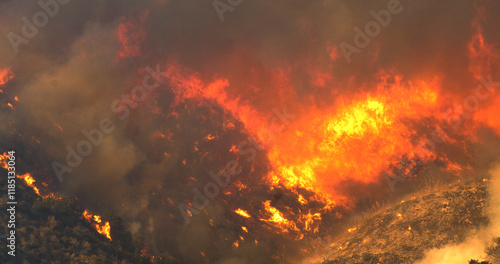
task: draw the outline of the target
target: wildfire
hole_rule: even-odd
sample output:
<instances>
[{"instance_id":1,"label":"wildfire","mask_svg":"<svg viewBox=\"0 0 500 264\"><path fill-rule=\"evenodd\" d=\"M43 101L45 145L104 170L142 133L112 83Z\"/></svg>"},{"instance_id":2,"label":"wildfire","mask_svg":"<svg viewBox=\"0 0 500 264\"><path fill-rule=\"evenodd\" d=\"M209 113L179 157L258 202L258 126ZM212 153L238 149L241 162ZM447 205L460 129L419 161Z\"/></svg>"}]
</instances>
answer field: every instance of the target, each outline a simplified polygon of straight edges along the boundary
<instances>
[{"instance_id":1,"label":"wildfire","mask_svg":"<svg viewBox=\"0 0 500 264\"><path fill-rule=\"evenodd\" d=\"M341 192L336 187L341 181L352 180L367 183L374 182L380 179L380 173L387 168L391 159L407 153L411 156L428 156L432 154L418 146L414 146L410 140L413 133L404 120L421 118L427 115L431 115L437 104L438 95L436 85L423 83L405 85L398 77L390 83L388 75L383 77L376 93L360 95L354 100L341 99L336 108L329 111L323 111L317 110L290 125L291 129L279 135L269 154L269 158L275 169L269 174L270 182L274 185L286 186L291 189L295 187L301 187L322 195L323 199L330 204L344 199Z\"/></svg>"},{"instance_id":2,"label":"wildfire","mask_svg":"<svg viewBox=\"0 0 500 264\"><path fill-rule=\"evenodd\" d=\"M135 18L122 18L122 23L119 24L117 34L117 38L120 45L120 49L118 53L119 58L135 57L141 54L140 46L145 38L146 34L143 27L143 23L150 13L146 12L143 12Z\"/></svg>"},{"instance_id":3,"label":"wildfire","mask_svg":"<svg viewBox=\"0 0 500 264\"><path fill-rule=\"evenodd\" d=\"M35 180L30 173L27 173L23 175L18 175L15 177L22 179L23 179L26 184L27 185L32 188L37 195L43 198L48 198L58 200L63 199L53 193L49 193L45 195L42 195L39 188L35 185ZM42 185L45 185L43 182Z\"/></svg>"},{"instance_id":4,"label":"wildfire","mask_svg":"<svg viewBox=\"0 0 500 264\"><path fill-rule=\"evenodd\" d=\"M182 68L178 65L169 65L167 71L172 89L176 93L178 102L187 99L196 98L215 101L222 106L227 111L244 123L246 127L253 135L257 135L260 128L264 127L266 122L264 116L257 111L253 106L237 97L231 96L226 90L230 83L225 79L218 79L208 84L204 82L198 74L187 69ZM234 125L232 124L227 127L234 127Z\"/></svg>"},{"instance_id":5,"label":"wildfire","mask_svg":"<svg viewBox=\"0 0 500 264\"><path fill-rule=\"evenodd\" d=\"M472 25L473 35L468 44L470 63L469 70L476 78L496 82L489 87L482 87L482 94L486 94L488 92L492 93L488 96L480 95L481 99L491 100L491 104L488 106L479 110L474 116L475 120L483 123L495 129L496 133L500 135L500 118L498 114L500 111L500 96L495 91L498 87L498 80L492 79L492 66L500 57L498 50L495 46L487 42L483 35L482 23L483 25L486 17L485 12L486 12L485 7L481 7L475 6L476 11L476 15ZM476 96L478 96L477 91L476 92Z\"/></svg>"},{"instance_id":6,"label":"wildfire","mask_svg":"<svg viewBox=\"0 0 500 264\"><path fill-rule=\"evenodd\" d=\"M303 218L305 227L304 230L309 231L311 231L312 227L313 224L315 220L320 221L321 221L321 214L319 213L311 214L311 212L310 211L307 215L303 215L302 218ZM313 231L316 233L319 231L317 226Z\"/></svg>"},{"instance_id":7,"label":"wildfire","mask_svg":"<svg viewBox=\"0 0 500 264\"><path fill-rule=\"evenodd\" d=\"M83 216L86 220L90 222L91 220L92 222L92 214L89 213L85 210L82 215L83 215Z\"/></svg>"},{"instance_id":8,"label":"wildfire","mask_svg":"<svg viewBox=\"0 0 500 264\"><path fill-rule=\"evenodd\" d=\"M267 211L270 216L268 219L259 219L265 222L271 223L276 226L280 228L282 232L286 233L290 230L292 230L299 231L299 230L294 222L290 221L284 217L282 213L276 208L270 205L271 200L268 200L264 202L265 210Z\"/></svg>"},{"instance_id":9,"label":"wildfire","mask_svg":"<svg viewBox=\"0 0 500 264\"><path fill-rule=\"evenodd\" d=\"M425 146L425 136L416 127L431 131L436 128L446 130L442 116L448 96L441 84L440 76L424 80L406 79L396 74L380 71L378 79L365 87L357 87L356 91L337 96L327 105L305 104L311 101L295 99L287 89L287 80L291 78L286 70L276 70L275 78L281 98L291 98L291 105L298 107L289 111L298 115L269 140L260 130L268 125L272 112L266 114L260 105L253 104L242 95L237 94L227 79L219 78L204 80L203 75L177 65L167 65L168 82L176 97L175 103L179 104L184 100L206 100L217 104L227 113L231 114L243 124L246 132L255 138L264 147L270 166L266 179L270 188L281 188L294 193L299 209L293 210L273 204L268 200L263 203L265 210L250 213L240 208L233 211L241 217L259 219L274 226L282 232L292 231L317 233L320 220L329 216L326 211L337 205L353 207L357 198L343 188L347 183L374 184L383 180L383 173L400 157L432 159L438 154ZM471 59L470 71L476 76L488 77L483 67L492 63L494 50L484 39L479 20L473 23L474 36L468 46ZM327 88L332 77L322 72L313 72L315 86ZM448 171L459 172L465 167L443 156ZM442 138L444 142L459 145L451 136L443 132ZM224 128L230 130L241 125L225 120ZM220 138L218 134L207 134L203 140L208 141ZM328 51L333 61L340 55L334 48ZM308 210L317 202L327 205L321 209ZM229 151L237 154L237 145L232 145ZM489 123L500 123L488 116ZM225 191L225 195L232 196L235 192ZM457 133L468 134L467 128ZM239 183L231 183L241 190ZM354 227L347 232L358 230ZM186 166L186 159L181 162Z\"/></svg>"},{"instance_id":10,"label":"wildfire","mask_svg":"<svg viewBox=\"0 0 500 264\"><path fill-rule=\"evenodd\" d=\"M475 3L475 8L476 14L474 20L472 24L473 35L468 44L469 57L470 59L469 71L473 73L476 78L484 77L488 74L490 74L491 66L494 62L498 59L499 55L494 46L486 41L483 35L482 25L485 21L486 17L486 10L484 6L477 6L477 3Z\"/></svg>"},{"instance_id":11,"label":"wildfire","mask_svg":"<svg viewBox=\"0 0 500 264\"><path fill-rule=\"evenodd\" d=\"M8 68L0 69L0 86L2 86L6 84L7 82L13 78L14 78L14 75L10 69L10 67Z\"/></svg>"},{"instance_id":12,"label":"wildfire","mask_svg":"<svg viewBox=\"0 0 500 264\"><path fill-rule=\"evenodd\" d=\"M248 214L249 213L241 209L238 209L234 211L236 213L241 216L246 217L244 218L248 218L252 217Z\"/></svg>"},{"instance_id":13,"label":"wildfire","mask_svg":"<svg viewBox=\"0 0 500 264\"><path fill-rule=\"evenodd\" d=\"M101 221L101 216L97 215L93 215L86 210L82 213L82 217L92 224L98 233L104 235L110 240L112 240L111 235L110 237L111 228L109 222L108 222L103 223L102 219Z\"/></svg>"},{"instance_id":14,"label":"wildfire","mask_svg":"<svg viewBox=\"0 0 500 264\"><path fill-rule=\"evenodd\" d=\"M303 205L307 203L307 199L306 201L303 196L300 194L298 200L302 205L303 203Z\"/></svg>"},{"instance_id":15,"label":"wildfire","mask_svg":"<svg viewBox=\"0 0 500 264\"><path fill-rule=\"evenodd\" d=\"M8 167L8 158L9 156L7 152L6 152L0 155L0 163L2 167L2 168L7 169Z\"/></svg>"},{"instance_id":16,"label":"wildfire","mask_svg":"<svg viewBox=\"0 0 500 264\"><path fill-rule=\"evenodd\" d=\"M43 196L40 193L39 189L34 185L35 179L34 181L33 177L28 173L17 177L24 180L26 184L32 188L35 192L36 193L40 196Z\"/></svg>"},{"instance_id":17,"label":"wildfire","mask_svg":"<svg viewBox=\"0 0 500 264\"><path fill-rule=\"evenodd\" d=\"M438 78L430 82L418 81L403 81L403 77L381 72L377 86L369 91L338 98L336 103L329 107L321 109L311 106L279 133L273 135L272 140L267 140L261 129L266 126L266 116L246 101L228 92L229 82L224 79L218 79L206 84L197 73L175 65L169 65L167 71L171 87L177 96L176 103L186 99L200 99L214 101L243 123L248 133L256 137L267 148L266 152L272 168L267 176L268 184L275 187L283 187L296 193L298 202L305 206L310 202L319 202L325 204L324 211L339 205L350 207L355 198L349 197L339 187L341 183L351 181L363 183L374 183L380 181L383 173L394 160L403 155L411 157L431 157L435 154L428 150L421 144L413 141L416 135L410 123L412 121L435 116L439 105L440 82ZM292 230L317 232L317 228L313 227L313 222L321 220L321 211L306 211L291 220L287 218L267 200L264 204L267 216L257 216L261 220L279 227L284 232ZM279 85L286 86L286 74L282 71L278 79L282 79ZM251 214L239 209L234 212L248 219ZM304 189L313 193L306 198L297 190ZM205 139L210 140L214 136L208 135ZM234 144L230 151L235 152Z\"/></svg>"},{"instance_id":18,"label":"wildfire","mask_svg":"<svg viewBox=\"0 0 500 264\"><path fill-rule=\"evenodd\" d=\"M35 193L39 196L43 198L49 198L59 200L63 198L59 197L52 193L48 193L47 195L42 195L39 188L35 185L36 180L33 177L30 173L25 173L27 174L20 175L16 175L16 177L23 180L27 186L31 187ZM9 156L6 151L5 153L1 154L0 157L0 163L2 168L7 169L8 167L8 158ZM42 185L46 186L48 184L46 184L42 182Z\"/></svg>"}]
</instances>

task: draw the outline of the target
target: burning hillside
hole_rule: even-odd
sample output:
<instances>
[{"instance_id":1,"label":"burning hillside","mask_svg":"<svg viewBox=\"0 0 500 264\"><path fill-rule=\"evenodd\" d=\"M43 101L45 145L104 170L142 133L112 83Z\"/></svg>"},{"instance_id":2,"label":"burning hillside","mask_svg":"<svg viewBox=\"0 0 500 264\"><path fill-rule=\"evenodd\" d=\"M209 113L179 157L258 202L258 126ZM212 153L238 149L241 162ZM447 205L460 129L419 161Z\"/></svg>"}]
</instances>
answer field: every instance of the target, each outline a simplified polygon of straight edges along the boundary
<instances>
[{"instance_id":1,"label":"burning hillside","mask_svg":"<svg viewBox=\"0 0 500 264\"><path fill-rule=\"evenodd\" d=\"M468 182L474 175L485 175L498 159L500 141L498 91L500 85L498 15L500 4L495 1L360 1L312 2L296 1L173 1L169 0L125 1L82 1L45 0L31 3L1 2L3 15L0 69L0 153L11 181L28 185L42 200L62 203L69 198L79 209L70 211L111 245L141 249L142 261L162 263L298 263L311 257L311 243L329 233L334 238L348 230L353 238L345 243L356 244L365 238L380 242L388 235L378 223L369 227L351 226L352 218L382 204L393 204L437 185L436 196L449 184ZM408 212L389 212L381 220L413 234L428 222L417 223L420 209L413 208ZM415 261L429 248L421 243L413 248L405 247ZM345 262L360 261L354 254L335 254ZM441 233L443 226L428 225L426 232ZM426 245L441 245L441 240L424 239ZM142 242L136 248L124 232ZM481 212L483 205L472 203L469 209ZM450 204L466 199L458 194ZM464 230L472 226L460 223Z\"/></svg>"}]
</instances>

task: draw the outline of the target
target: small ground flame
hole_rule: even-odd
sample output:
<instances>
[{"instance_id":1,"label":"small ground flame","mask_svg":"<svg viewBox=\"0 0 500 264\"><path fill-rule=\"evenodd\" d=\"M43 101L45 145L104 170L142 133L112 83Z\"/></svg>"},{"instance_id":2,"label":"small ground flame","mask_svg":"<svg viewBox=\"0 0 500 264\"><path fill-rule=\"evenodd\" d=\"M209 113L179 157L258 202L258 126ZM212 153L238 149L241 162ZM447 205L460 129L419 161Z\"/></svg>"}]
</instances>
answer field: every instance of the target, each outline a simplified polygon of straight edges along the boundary
<instances>
[{"instance_id":1,"label":"small ground flame","mask_svg":"<svg viewBox=\"0 0 500 264\"><path fill-rule=\"evenodd\" d=\"M246 211L241 209L238 209L234 211L236 213L241 216L242 216L246 218L250 218L251 216Z\"/></svg>"}]
</instances>

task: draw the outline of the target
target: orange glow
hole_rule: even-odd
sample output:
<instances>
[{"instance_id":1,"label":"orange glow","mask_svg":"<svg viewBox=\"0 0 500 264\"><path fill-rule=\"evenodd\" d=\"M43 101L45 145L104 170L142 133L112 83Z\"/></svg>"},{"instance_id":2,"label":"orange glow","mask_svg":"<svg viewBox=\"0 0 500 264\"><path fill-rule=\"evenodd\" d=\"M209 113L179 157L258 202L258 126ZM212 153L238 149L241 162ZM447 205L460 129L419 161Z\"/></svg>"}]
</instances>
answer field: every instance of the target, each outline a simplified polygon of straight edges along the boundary
<instances>
[{"instance_id":1,"label":"orange glow","mask_svg":"<svg viewBox=\"0 0 500 264\"><path fill-rule=\"evenodd\" d=\"M497 114L500 113L500 95L497 95L493 100L492 98L492 103L488 106L483 109L481 109L475 114L474 119L494 129L497 134L500 135L500 115Z\"/></svg>"},{"instance_id":2,"label":"orange glow","mask_svg":"<svg viewBox=\"0 0 500 264\"><path fill-rule=\"evenodd\" d=\"M298 201L302 204L303 204L303 205L307 203L307 202L302 195L299 195Z\"/></svg>"},{"instance_id":3,"label":"orange glow","mask_svg":"<svg viewBox=\"0 0 500 264\"><path fill-rule=\"evenodd\" d=\"M312 226L315 220L320 221L321 221L321 214L319 213L311 214L310 211L307 215L303 215L304 223L305 227L304 230L309 231L311 231L312 230ZM313 233L317 233L319 231L317 230L319 229L315 228Z\"/></svg>"},{"instance_id":4,"label":"orange glow","mask_svg":"<svg viewBox=\"0 0 500 264\"><path fill-rule=\"evenodd\" d=\"M35 180L30 173L27 173L23 175L18 175L15 177L22 179L23 179L27 186L31 187L35 193L39 196L43 198L49 198L57 200L59 200L63 198L59 197L52 193L48 193L47 195L42 195L39 188L35 185Z\"/></svg>"},{"instance_id":5,"label":"orange glow","mask_svg":"<svg viewBox=\"0 0 500 264\"><path fill-rule=\"evenodd\" d=\"M61 131L63 131L62 127L58 124L55 124L57 128Z\"/></svg>"},{"instance_id":6,"label":"orange glow","mask_svg":"<svg viewBox=\"0 0 500 264\"><path fill-rule=\"evenodd\" d=\"M136 18L122 18L122 23L119 24L118 29L117 36L120 47L118 54L119 58L135 57L141 55L140 46L145 39L146 35L143 25L144 22L148 16L148 12L143 12Z\"/></svg>"},{"instance_id":7,"label":"orange glow","mask_svg":"<svg viewBox=\"0 0 500 264\"><path fill-rule=\"evenodd\" d=\"M0 155L0 163L2 167L2 168L7 169L8 167L8 159L10 155L9 156L7 152L6 152Z\"/></svg>"},{"instance_id":8,"label":"orange glow","mask_svg":"<svg viewBox=\"0 0 500 264\"><path fill-rule=\"evenodd\" d=\"M16 175L16 177L23 180L26 184L28 186L32 188L36 194L43 198L49 198L59 200L63 198L59 197L52 193L48 193L47 195L43 195L40 193L40 189L35 185L36 180L34 179L30 173L27 173L23 175ZM0 155L0 164L2 168L7 169L8 167L8 158L10 155L6 152ZM47 186L45 185L47 184L42 182L42 185Z\"/></svg>"},{"instance_id":9,"label":"orange glow","mask_svg":"<svg viewBox=\"0 0 500 264\"><path fill-rule=\"evenodd\" d=\"M177 104L189 99L215 101L226 111L242 122L246 131L257 139L264 147L272 168L267 176L268 184L273 187L283 187L296 193L298 202L303 206L313 201L326 204L320 211L300 213L289 220L277 209L271 206L269 201L265 204L267 216L257 216L263 221L271 223L283 232L294 231L316 232L321 218L321 210L328 210L338 205L350 208L354 205L355 197L350 197L339 188L342 182L376 183L383 179L382 173L399 157L406 155L410 158L430 158L436 156L419 141L413 141L417 136L410 122L426 118L436 118L440 104L440 78L427 82L418 80L405 82L401 76L383 72L379 73L379 80L376 86L364 89L369 91L339 97L331 106L320 108L313 106L302 107L301 113L282 130L270 139L261 131L269 126L267 120L274 117L260 113L255 106L237 96L229 93L229 81L225 79L216 79L209 83L202 80L200 74L174 64L167 66L166 72L169 76L170 86L176 95ZM287 83L286 71L281 71L279 84ZM310 191L315 194L306 198L299 193L299 189ZM317 81L321 86L329 82ZM209 141L213 135L208 135L205 139ZM234 144L230 151L236 152ZM245 218L245 214L235 212Z\"/></svg>"},{"instance_id":10,"label":"orange glow","mask_svg":"<svg viewBox=\"0 0 500 264\"><path fill-rule=\"evenodd\" d=\"M85 210L82 215L83 215L83 216L86 220L90 222L92 218L92 214L88 213L87 210Z\"/></svg>"},{"instance_id":11,"label":"orange glow","mask_svg":"<svg viewBox=\"0 0 500 264\"><path fill-rule=\"evenodd\" d=\"M485 7L481 7L475 6L476 11L476 15L472 25L473 35L468 44L470 62L469 71L478 79L483 78L488 80L492 73L492 64L498 61L500 57L500 54L494 46L486 41L483 35L482 24L485 24L486 12ZM494 92L498 87L496 84L495 87L486 87L482 86L482 90L485 91L489 90L492 94L485 99L492 102L487 104L481 103L481 109L474 115L474 119L491 127L500 135L500 117L498 114L500 111L500 95ZM492 79L492 81L498 84L498 80Z\"/></svg>"},{"instance_id":12,"label":"orange glow","mask_svg":"<svg viewBox=\"0 0 500 264\"><path fill-rule=\"evenodd\" d=\"M197 73L183 68L177 65L169 65L167 71L172 89L177 95L177 101L181 101L187 99L192 99L196 98L201 99L212 100L223 106L224 109L240 120L253 135L257 135L259 130L265 126L265 117L257 111L254 107L247 102L242 101L239 97L232 96L225 91L229 84L228 80L224 79L217 79L210 83L205 83Z\"/></svg>"},{"instance_id":13,"label":"orange glow","mask_svg":"<svg viewBox=\"0 0 500 264\"><path fill-rule=\"evenodd\" d=\"M476 78L485 77L489 75L492 68L491 66L494 62L498 60L499 55L493 45L488 43L483 36L483 32L482 25L485 21L486 17L486 10L484 6L480 7L475 3L475 8L476 14L474 20L472 24L473 35L471 39L468 44L469 56L470 60L469 71L473 73Z\"/></svg>"},{"instance_id":14,"label":"orange glow","mask_svg":"<svg viewBox=\"0 0 500 264\"><path fill-rule=\"evenodd\" d=\"M245 99L245 93L238 94L226 78L203 79L201 74L179 66L175 62L166 66L169 85L176 96L175 103L179 104L187 100L203 100L218 104L224 111L240 121L247 133L256 139L265 150L270 166L266 179L271 190L282 188L293 193L299 207L296 211L276 205L278 209L268 200L263 203L265 209L260 212L250 211L254 218L266 222L283 233L294 231L316 233L322 218L328 216L326 211L336 206L343 206L350 210L355 206L357 197L347 191L344 186L354 184L364 185L381 183L384 179L384 174L402 155L411 159L433 160L438 155L424 144L432 131L447 131L438 136L448 144L460 145L451 133L460 133L472 138L474 131L463 126L459 132L451 132L443 115L443 109L454 103L449 101L451 96L442 86L440 75L429 79L408 79L391 72L380 71L377 79L359 87L345 87L348 92L341 95L336 94L335 99L327 104L315 104L314 100L298 98L290 84L289 70L270 69L276 73L270 87L255 87L255 91L278 90L275 97L288 100L290 112L297 116L271 137L262 133L262 129L270 128L269 120L277 119L272 110ZM478 17L473 24L473 35L467 48L470 56L470 70L476 78L489 76L485 69L489 68L497 56L493 47L486 42L480 26L484 10L479 8ZM344 87L331 87L335 77L322 68L308 70L310 85L325 90L335 90ZM500 96L483 116L481 111L474 117L500 130L499 110ZM457 174L465 168L445 156L440 157L446 162L446 170ZM330 58L333 62L341 56L335 47L326 47ZM229 120L224 122L224 128L230 130L240 125ZM322 209L309 210L308 206L318 202L325 205ZM238 208L235 213L245 218L251 217L248 212ZM207 134L203 140L212 140L219 135ZM239 152L235 144L228 149L233 153ZM236 182L234 186L241 190L240 183ZM275 122L277 129L283 123ZM347 229L352 233L356 227Z\"/></svg>"},{"instance_id":15,"label":"orange glow","mask_svg":"<svg viewBox=\"0 0 500 264\"><path fill-rule=\"evenodd\" d=\"M101 216L97 215L93 215L86 210L82 213L82 217L92 224L98 233L103 235L107 237L110 240L112 240L110 235L111 229L109 222L102 223Z\"/></svg>"},{"instance_id":16,"label":"orange glow","mask_svg":"<svg viewBox=\"0 0 500 264\"><path fill-rule=\"evenodd\" d=\"M101 222L100 216L96 215L94 215L94 221L98 223L102 223Z\"/></svg>"},{"instance_id":17,"label":"orange glow","mask_svg":"<svg viewBox=\"0 0 500 264\"><path fill-rule=\"evenodd\" d=\"M98 233L99 233L106 236L109 240L112 240L110 234L110 226L109 222L107 222L103 225L96 224L94 225Z\"/></svg>"},{"instance_id":18,"label":"orange glow","mask_svg":"<svg viewBox=\"0 0 500 264\"><path fill-rule=\"evenodd\" d=\"M342 193L336 187L341 181L352 180L367 183L372 183L380 180L381 174L395 157L406 154L412 157L416 156L425 157L432 155L429 151L418 146L414 146L411 141L411 137L414 133L404 120L409 119L417 119L432 115L437 106L438 94L438 87L436 83L427 84L422 82L414 84L404 84L397 76L394 83L389 84L386 75L379 86L377 92L357 95L353 99L341 98L334 109L322 110L311 110L309 114L290 124L290 128L278 135L269 153L269 158L275 169L269 174L269 180L271 184L285 186L291 189L295 187L301 187L321 195L322 199L329 204L335 204L335 201L346 201Z\"/></svg>"},{"instance_id":19,"label":"orange glow","mask_svg":"<svg viewBox=\"0 0 500 264\"><path fill-rule=\"evenodd\" d=\"M8 81L14 78L14 75L10 69L10 67L6 68L0 69L0 86L4 86Z\"/></svg>"},{"instance_id":20,"label":"orange glow","mask_svg":"<svg viewBox=\"0 0 500 264\"><path fill-rule=\"evenodd\" d=\"M36 180L34 179L30 173L27 173L23 175L16 175L16 177L23 180L26 184L28 186L32 188L36 194L43 198L49 198L58 200L62 198L55 195L55 194L51 193L44 195L41 194L39 189L35 184ZM9 156L7 152L6 152L0 155L0 164L2 168L7 169L8 167ZM46 186L46 184L42 182L42 185Z\"/></svg>"},{"instance_id":21,"label":"orange glow","mask_svg":"<svg viewBox=\"0 0 500 264\"><path fill-rule=\"evenodd\" d=\"M252 217L248 214L249 213L241 209L238 209L234 211L236 213L241 216L246 217L244 218L248 218Z\"/></svg>"},{"instance_id":22,"label":"orange glow","mask_svg":"<svg viewBox=\"0 0 500 264\"><path fill-rule=\"evenodd\" d=\"M27 185L31 187L35 192L36 193L40 196L41 196L39 189L35 186L34 185L35 180L33 178L29 173L16 177L23 179Z\"/></svg>"},{"instance_id":23,"label":"orange glow","mask_svg":"<svg viewBox=\"0 0 500 264\"><path fill-rule=\"evenodd\" d=\"M276 208L270 205L270 201L268 200L264 202L265 209L270 217L267 219L261 219L259 220L273 224L273 225L281 230L281 232L286 233L292 230L296 231L300 231L297 227L295 223L286 219L280 211Z\"/></svg>"}]
</instances>

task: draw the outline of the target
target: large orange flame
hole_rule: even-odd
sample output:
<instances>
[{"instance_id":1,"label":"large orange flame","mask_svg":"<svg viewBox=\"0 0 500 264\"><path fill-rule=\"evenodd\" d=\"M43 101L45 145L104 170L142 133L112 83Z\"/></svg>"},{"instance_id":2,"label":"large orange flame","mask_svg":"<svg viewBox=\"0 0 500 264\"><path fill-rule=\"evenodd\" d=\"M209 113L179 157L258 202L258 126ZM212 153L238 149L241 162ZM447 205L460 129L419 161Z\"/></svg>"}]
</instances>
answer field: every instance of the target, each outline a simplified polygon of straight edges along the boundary
<instances>
[{"instance_id":1,"label":"large orange flame","mask_svg":"<svg viewBox=\"0 0 500 264\"><path fill-rule=\"evenodd\" d=\"M438 94L438 88L437 83L428 84L423 82L412 84L405 84L397 77L395 83L389 84L386 79L382 81L376 92L355 96L351 99L341 98L334 108L323 110L311 110L309 114L302 117L291 125L285 132L278 135L269 154L269 159L275 169L269 174L269 179L272 184L290 187L301 187L322 194L325 199L342 199L341 192L335 187L342 181L353 180L365 183L370 183L378 181L381 173L387 168L393 158L406 154L412 156L428 156L432 155L429 151L414 145L411 141L413 133L406 121L413 119L418 119L431 115L437 106Z\"/></svg>"}]
</instances>

